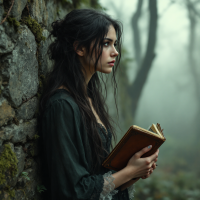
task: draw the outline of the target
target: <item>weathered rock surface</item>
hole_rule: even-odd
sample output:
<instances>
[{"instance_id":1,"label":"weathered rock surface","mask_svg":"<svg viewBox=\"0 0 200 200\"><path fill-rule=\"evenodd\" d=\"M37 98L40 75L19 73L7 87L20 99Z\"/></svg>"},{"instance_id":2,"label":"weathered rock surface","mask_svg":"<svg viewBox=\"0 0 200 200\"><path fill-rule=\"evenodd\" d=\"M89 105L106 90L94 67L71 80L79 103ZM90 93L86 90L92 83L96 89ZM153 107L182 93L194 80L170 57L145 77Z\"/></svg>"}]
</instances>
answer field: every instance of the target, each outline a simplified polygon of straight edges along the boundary
<instances>
[{"instance_id":1,"label":"weathered rock surface","mask_svg":"<svg viewBox=\"0 0 200 200\"><path fill-rule=\"evenodd\" d=\"M3 0L0 0L0 23L3 19L4 8L3 5Z\"/></svg>"},{"instance_id":2,"label":"weathered rock surface","mask_svg":"<svg viewBox=\"0 0 200 200\"><path fill-rule=\"evenodd\" d=\"M33 119L28 122L23 123L18 126L14 124L7 126L3 129L0 132L0 138L3 142L3 140L9 141L8 140L14 143L19 143L17 142L25 143L28 136L28 139L33 139L34 135L35 135L37 126L37 122L36 119Z\"/></svg>"},{"instance_id":3,"label":"weathered rock surface","mask_svg":"<svg viewBox=\"0 0 200 200\"><path fill-rule=\"evenodd\" d=\"M14 26L11 25L6 21L2 24L5 29L5 33L6 33L8 37L9 35L9 37L13 43L16 43L19 36L19 33L15 30Z\"/></svg>"},{"instance_id":4,"label":"weathered rock surface","mask_svg":"<svg viewBox=\"0 0 200 200\"><path fill-rule=\"evenodd\" d=\"M53 43L53 39L49 39L51 38L44 40L46 41L41 41L39 51L39 58L40 62L41 66L40 64L41 73L44 75L45 75L50 72L53 68L53 63L49 58L47 54L47 51L49 46L52 41ZM44 29L42 34L43 34L44 37L48 38L49 34L48 30Z\"/></svg>"},{"instance_id":5,"label":"weathered rock surface","mask_svg":"<svg viewBox=\"0 0 200 200\"><path fill-rule=\"evenodd\" d=\"M37 45L33 32L39 24L20 25L17 30L14 22L12 25L6 21L0 26L0 200L24 200L33 199L42 200L40 194L36 187L43 185L40 178L42 175L39 169L40 163L39 150L39 140L34 137L37 132L37 120L33 118L37 107L38 101L36 97L37 92L41 93L41 90L38 91L39 81L38 75L42 80L41 85L45 82L45 76L53 69L53 64L47 54L48 47L55 38L48 39L49 33L51 29L51 25L55 20L64 18L69 10L73 8L73 0L60 1L52 0L15 0L13 7L10 13L10 17L14 17L18 21L29 14L34 19L39 23L43 30L42 34L47 40L41 42ZM3 19L3 13L11 7L12 0L0 0L0 23ZM22 172L28 172L28 178L22 175ZM2 168L4 172L2 178ZM28 23L32 23L30 20ZM38 37L37 42L39 42Z\"/></svg>"},{"instance_id":6,"label":"weathered rock surface","mask_svg":"<svg viewBox=\"0 0 200 200\"><path fill-rule=\"evenodd\" d=\"M0 27L0 55L3 54L11 52L14 48L14 45L12 41L9 36L5 33L5 29L1 24ZM0 13L1 11L1 5L0 7Z\"/></svg>"},{"instance_id":7,"label":"weathered rock surface","mask_svg":"<svg viewBox=\"0 0 200 200\"><path fill-rule=\"evenodd\" d=\"M28 120L33 118L37 105L38 102L36 97L33 98L29 100L30 101L24 103L23 105L22 103L22 106L16 110L16 115L18 119Z\"/></svg>"},{"instance_id":8,"label":"weathered rock surface","mask_svg":"<svg viewBox=\"0 0 200 200\"><path fill-rule=\"evenodd\" d=\"M37 140L36 141L28 143L25 144L25 148L27 152L27 156L29 156L33 157L38 155L39 153L39 148Z\"/></svg>"},{"instance_id":9,"label":"weathered rock surface","mask_svg":"<svg viewBox=\"0 0 200 200\"><path fill-rule=\"evenodd\" d=\"M18 160L18 171L17 176L19 176L23 170L24 169L25 161L25 154L22 148L22 146L15 146L14 149L16 156Z\"/></svg>"},{"instance_id":10,"label":"weathered rock surface","mask_svg":"<svg viewBox=\"0 0 200 200\"><path fill-rule=\"evenodd\" d=\"M55 9L55 4L54 0L50 0L46 2L46 8L47 12L46 13L47 19L47 23L45 24L47 28L48 31L52 30L51 29L51 23L61 18L61 19L66 15L68 11L67 6L64 6L60 3L62 2L57 1L56 3L57 9ZM74 3L70 0L68 0L67 4L72 4Z\"/></svg>"},{"instance_id":11,"label":"weathered rock surface","mask_svg":"<svg viewBox=\"0 0 200 200\"><path fill-rule=\"evenodd\" d=\"M27 0L15 0L14 4L13 5L12 9L10 13L10 16L13 17L18 21L21 19L22 12L25 7L27 3ZM8 6L11 6L12 1L8 1L10 2L10 5Z\"/></svg>"},{"instance_id":12,"label":"weathered rock surface","mask_svg":"<svg viewBox=\"0 0 200 200\"><path fill-rule=\"evenodd\" d=\"M31 2L28 4L30 16L34 19L39 23L44 23L42 24L47 25L47 12L45 2L45 0L33 0L35 1Z\"/></svg>"},{"instance_id":13,"label":"weathered rock surface","mask_svg":"<svg viewBox=\"0 0 200 200\"><path fill-rule=\"evenodd\" d=\"M31 31L27 28L26 24L20 27L20 32L19 37L17 41L17 44L12 52L12 54L7 56L2 59L1 63L2 73L3 79L8 79L8 86L4 87L3 95L9 98L11 102L14 107L18 107L22 102L22 100L25 100L35 95L37 92L39 82L38 81L38 63L35 55L37 46L36 45L35 38Z\"/></svg>"},{"instance_id":14,"label":"weathered rock surface","mask_svg":"<svg viewBox=\"0 0 200 200\"><path fill-rule=\"evenodd\" d=\"M25 184L27 185L24 189L26 196L29 200L29 198L32 199L34 197L39 200L40 199L42 199L39 196L39 192L37 190L37 186L39 181L41 181L36 177L38 177L37 168L37 166L35 162L33 166L31 166L33 167L22 171L27 173L27 177L31 180L29 180L24 177L19 177L18 179L17 186L18 188L22 188L26 185Z\"/></svg>"},{"instance_id":15,"label":"weathered rock surface","mask_svg":"<svg viewBox=\"0 0 200 200\"><path fill-rule=\"evenodd\" d=\"M13 108L9 105L8 104L7 100L5 98L1 97L0 100L0 126L4 125L5 124L10 120L12 120L15 115L15 112Z\"/></svg>"}]
</instances>

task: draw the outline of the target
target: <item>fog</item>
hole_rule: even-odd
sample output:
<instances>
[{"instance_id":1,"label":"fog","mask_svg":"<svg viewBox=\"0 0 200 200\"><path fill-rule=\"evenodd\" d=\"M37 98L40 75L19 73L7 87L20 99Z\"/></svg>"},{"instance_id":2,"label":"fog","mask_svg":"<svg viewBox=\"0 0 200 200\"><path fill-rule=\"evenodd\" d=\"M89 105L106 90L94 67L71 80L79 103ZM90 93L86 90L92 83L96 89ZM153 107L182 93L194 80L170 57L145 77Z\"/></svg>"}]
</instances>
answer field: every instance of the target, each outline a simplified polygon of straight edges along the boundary
<instances>
[{"instance_id":1,"label":"fog","mask_svg":"<svg viewBox=\"0 0 200 200\"><path fill-rule=\"evenodd\" d=\"M159 158L159 170L170 175L180 173L187 174L191 169L197 178L200 176L200 168L198 167L200 163L200 149L199 136L200 118L199 114L200 102L200 69L199 65L200 61L200 55L199 51L200 45L200 2L196 1L182 0L184 1L158 0L157 3L158 13L156 45L154 51L156 55L153 61L144 86L141 93L137 107L134 119L130 125L135 124L147 129L153 123L160 123L167 140L160 149ZM121 55L133 59L133 60L127 64L128 68L126 72L130 83L134 81L138 71L138 67L135 56L133 33L131 25L131 19L137 8L137 0L128 0L124 1L118 0L100 0L101 5L106 9L106 12L114 18L118 19L122 22L124 27L123 38L123 46L126 50L126 53ZM149 20L148 1L146 0L143 4L139 21L139 25L141 44L141 53L143 58L145 53L147 44L149 24ZM188 13L189 3L194 5L194 15L190 19ZM170 199L199 199L191 195L177 198L166 195ZM118 135L119 140L125 132L126 128ZM191 24L192 18L195 25L192 31ZM200 190L197 196L200 197ZM147 199L145 196L140 199ZM130 91L132 92L134 96L134 91Z\"/></svg>"}]
</instances>

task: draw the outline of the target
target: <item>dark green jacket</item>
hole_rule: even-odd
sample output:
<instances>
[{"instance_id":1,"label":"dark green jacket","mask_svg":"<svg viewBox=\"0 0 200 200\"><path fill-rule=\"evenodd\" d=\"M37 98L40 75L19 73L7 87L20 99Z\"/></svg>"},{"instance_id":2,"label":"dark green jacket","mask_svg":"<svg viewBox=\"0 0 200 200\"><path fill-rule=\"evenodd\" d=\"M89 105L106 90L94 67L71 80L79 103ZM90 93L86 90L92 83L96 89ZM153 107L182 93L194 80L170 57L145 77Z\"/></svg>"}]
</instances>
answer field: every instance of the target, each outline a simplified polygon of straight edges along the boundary
<instances>
[{"instance_id":1,"label":"dark green jacket","mask_svg":"<svg viewBox=\"0 0 200 200\"><path fill-rule=\"evenodd\" d=\"M104 180L103 175L110 170L102 167L93 175L90 173L91 169L90 152L89 145L80 111L78 106L66 90L60 89L55 92L55 94L50 97L48 101L42 118L40 122L41 124L40 132L43 150L42 151L42 164L44 180L44 184L47 190L44 194L44 199L53 200L77 200L82 199L95 200L99 200L103 187ZM113 137L108 129L108 138L101 132L105 130L100 126L98 131L102 139L103 144L107 151L110 152L111 137ZM129 200L127 189L122 192L117 189L118 193L112 196L114 200Z\"/></svg>"}]
</instances>

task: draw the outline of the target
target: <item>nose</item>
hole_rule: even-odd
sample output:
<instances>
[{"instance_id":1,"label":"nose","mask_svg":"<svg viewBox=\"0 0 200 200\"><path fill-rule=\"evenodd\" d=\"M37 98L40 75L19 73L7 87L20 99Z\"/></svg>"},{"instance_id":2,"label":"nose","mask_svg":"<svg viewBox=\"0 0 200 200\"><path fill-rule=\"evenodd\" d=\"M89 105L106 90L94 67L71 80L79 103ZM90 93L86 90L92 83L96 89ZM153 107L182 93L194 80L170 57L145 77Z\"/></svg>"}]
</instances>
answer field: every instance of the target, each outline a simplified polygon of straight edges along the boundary
<instances>
[{"instance_id":1,"label":"nose","mask_svg":"<svg viewBox=\"0 0 200 200\"><path fill-rule=\"evenodd\" d=\"M119 56L118 55L119 53L117 51L115 47L114 47L112 52L111 55L113 57Z\"/></svg>"}]
</instances>

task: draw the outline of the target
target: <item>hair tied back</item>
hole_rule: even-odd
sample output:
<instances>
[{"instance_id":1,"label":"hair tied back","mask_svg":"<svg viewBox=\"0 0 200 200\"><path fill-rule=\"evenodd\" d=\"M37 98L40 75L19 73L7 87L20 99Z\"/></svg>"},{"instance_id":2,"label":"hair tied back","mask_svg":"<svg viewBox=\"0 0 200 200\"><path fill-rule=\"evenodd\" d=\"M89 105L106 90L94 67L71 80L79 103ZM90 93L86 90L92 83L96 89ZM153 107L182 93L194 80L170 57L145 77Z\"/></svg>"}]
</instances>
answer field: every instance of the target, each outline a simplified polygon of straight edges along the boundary
<instances>
[{"instance_id":1,"label":"hair tied back","mask_svg":"<svg viewBox=\"0 0 200 200\"><path fill-rule=\"evenodd\" d=\"M53 22L51 26L52 26L52 30L51 33L53 36L58 38L61 37L62 31L62 24L63 20L59 19L61 20L57 20Z\"/></svg>"}]
</instances>

